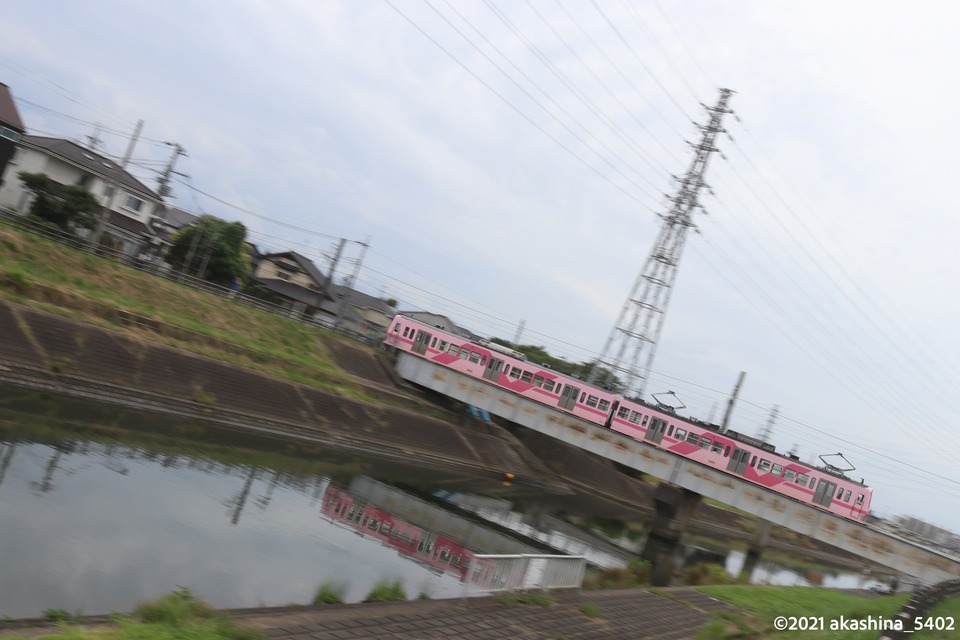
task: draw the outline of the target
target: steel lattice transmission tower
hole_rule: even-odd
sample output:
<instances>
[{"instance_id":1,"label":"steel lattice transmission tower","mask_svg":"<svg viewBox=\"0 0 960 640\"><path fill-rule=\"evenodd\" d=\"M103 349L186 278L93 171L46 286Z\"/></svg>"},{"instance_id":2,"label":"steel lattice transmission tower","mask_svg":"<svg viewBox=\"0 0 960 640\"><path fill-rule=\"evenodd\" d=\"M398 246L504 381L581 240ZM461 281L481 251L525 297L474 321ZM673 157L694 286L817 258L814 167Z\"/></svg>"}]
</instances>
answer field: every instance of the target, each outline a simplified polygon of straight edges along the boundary
<instances>
[{"instance_id":1,"label":"steel lattice transmission tower","mask_svg":"<svg viewBox=\"0 0 960 640\"><path fill-rule=\"evenodd\" d=\"M666 214L659 215L663 221L659 235L636 280L598 359L590 373L588 383L608 384L611 375L625 375L624 394L642 398L665 317L688 230L696 226L691 218L697 208L702 208L698 200L699 191L705 186L704 176L711 153L718 150L715 146L716 137L722 132L721 121L724 115L731 112L726 105L733 91L722 88L716 106L706 107L710 121L705 125L697 125L703 134L699 144L692 145L695 155L675 194L670 199L672 206ZM645 353L646 361L641 370L638 363Z\"/></svg>"}]
</instances>

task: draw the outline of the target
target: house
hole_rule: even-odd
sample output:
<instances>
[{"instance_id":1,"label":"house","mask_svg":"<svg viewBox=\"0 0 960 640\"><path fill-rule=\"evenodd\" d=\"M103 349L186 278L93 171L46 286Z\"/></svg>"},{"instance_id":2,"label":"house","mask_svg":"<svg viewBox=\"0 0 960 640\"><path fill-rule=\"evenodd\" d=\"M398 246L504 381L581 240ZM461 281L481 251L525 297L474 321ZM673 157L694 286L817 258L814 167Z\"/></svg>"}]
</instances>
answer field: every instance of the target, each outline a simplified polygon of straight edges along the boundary
<instances>
[{"instance_id":1,"label":"house","mask_svg":"<svg viewBox=\"0 0 960 640\"><path fill-rule=\"evenodd\" d=\"M468 329L459 326L454 323L448 317L434 313L417 311L401 311L400 314L428 325L436 327L444 331L458 335L471 340L480 337Z\"/></svg>"},{"instance_id":2,"label":"house","mask_svg":"<svg viewBox=\"0 0 960 640\"><path fill-rule=\"evenodd\" d=\"M342 285L330 284L313 319L320 324L361 336L371 343L379 342L383 339L392 320L397 313L396 309L381 299Z\"/></svg>"},{"instance_id":3,"label":"house","mask_svg":"<svg viewBox=\"0 0 960 640\"><path fill-rule=\"evenodd\" d=\"M396 311L384 301L346 286L331 283L308 258L294 251L257 254L252 280L281 298L299 316L309 318L321 325L359 335L373 341L383 336Z\"/></svg>"},{"instance_id":4,"label":"house","mask_svg":"<svg viewBox=\"0 0 960 640\"><path fill-rule=\"evenodd\" d=\"M69 140L41 136L23 135L18 142L16 152L3 173L0 189L0 207L22 215L27 214L34 195L25 188L17 176L21 172L45 174L55 181L65 185L79 185L90 191L101 205L102 234L100 243L132 256L142 253L154 253L160 241L150 222L163 206L160 196L109 158Z\"/></svg>"},{"instance_id":5,"label":"house","mask_svg":"<svg viewBox=\"0 0 960 640\"><path fill-rule=\"evenodd\" d=\"M11 93L7 85L0 83L0 187L2 187L5 169L13 158L17 148L16 146L25 131L23 123L20 117Z\"/></svg>"}]
</instances>

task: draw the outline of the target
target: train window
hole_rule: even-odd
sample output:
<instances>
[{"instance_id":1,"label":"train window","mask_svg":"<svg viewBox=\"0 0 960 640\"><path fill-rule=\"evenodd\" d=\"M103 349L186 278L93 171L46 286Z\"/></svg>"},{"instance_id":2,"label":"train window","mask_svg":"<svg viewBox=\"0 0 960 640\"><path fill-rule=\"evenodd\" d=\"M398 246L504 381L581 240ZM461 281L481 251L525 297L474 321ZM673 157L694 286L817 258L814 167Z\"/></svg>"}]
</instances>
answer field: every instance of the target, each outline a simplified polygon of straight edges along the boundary
<instances>
[{"instance_id":1,"label":"train window","mask_svg":"<svg viewBox=\"0 0 960 640\"><path fill-rule=\"evenodd\" d=\"M559 383L558 382L556 389L553 391L557 394L560 394L563 387L563 385Z\"/></svg>"},{"instance_id":2,"label":"train window","mask_svg":"<svg viewBox=\"0 0 960 640\"><path fill-rule=\"evenodd\" d=\"M641 416L641 414L640 414L635 411L631 411L629 419L629 423L630 422L634 424L639 424Z\"/></svg>"},{"instance_id":3,"label":"train window","mask_svg":"<svg viewBox=\"0 0 960 640\"><path fill-rule=\"evenodd\" d=\"M598 406L599 410L606 412L610 409L610 402L607 400L600 400L599 404Z\"/></svg>"},{"instance_id":4,"label":"train window","mask_svg":"<svg viewBox=\"0 0 960 640\"><path fill-rule=\"evenodd\" d=\"M466 348L461 348L460 353L459 355L460 359L467 360L472 354L473 353Z\"/></svg>"},{"instance_id":5,"label":"train window","mask_svg":"<svg viewBox=\"0 0 960 640\"><path fill-rule=\"evenodd\" d=\"M857 494L856 505L857 506L862 506L864 499L864 494Z\"/></svg>"},{"instance_id":6,"label":"train window","mask_svg":"<svg viewBox=\"0 0 960 640\"><path fill-rule=\"evenodd\" d=\"M399 332L400 328L400 323L396 323L394 326L393 331L395 332Z\"/></svg>"},{"instance_id":7,"label":"train window","mask_svg":"<svg viewBox=\"0 0 960 640\"><path fill-rule=\"evenodd\" d=\"M437 344L438 338L434 337L431 344L431 348L435 348Z\"/></svg>"},{"instance_id":8,"label":"train window","mask_svg":"<svg viewBox=\"0 0 960 640\"><path fill-rule=\"evenodd\" d=\"M765 459L761 459L758 468L758 472L769 472L771 465L769 461Z\"/></svg>"},{"instance_id":9,"label":"train window","mask_svg":"<svg viewBox=\"0 0 960 640\"><path fill-rule=\"evenodd\" d=\"M844 497L844 501L848 503L849 503L850 498L851 496L851 492L850 490L846 490Z\"/></svg>"},{"instance_id":10,"label":"train window","mask_svg":"<svg viewBox=\"0 0 960 640\"><path fill-rule=\"evenodd\" d=\"M752 458L750 466L752 467L756 467L757 460L757 456L754 455Z\"/></svg>"},{"instance_id":11,"label":"train window","mask_svg":"<svg viewBox=\"0 0 960 640\"><path fill-rule=\"evenodd\" d=\"M629 418L630 410L626 407L621 406L617 412L617 417L621 419L625 419Z\"/></svg>"},{"instance_id":12,"label":"train window","mask_svg":"<svg viewBox=\"0 0 960 640\"><path fill-rule=\"evenodd\" d=\"M591 395L587 397L586 405L589 407L596 408L598 404L598 398L594 396Z\"/></svg>"},{"instance_id":13,"label":"train window","mask_svg":"<svg viewBox=\"0 0 960 640\"><path fill-rule=\"evenodd\" d=\"M668 429L666 434L668 437L672 436L674 429L674 425L671 424Z\"/></svg>"},{"instance_id":14,"label":"train window","mask_svg":"<svg viewBox=\"0 0 960 640\"><path fill-rule=\"evenodd\" d=\"M814 477L815 478L811 478L811 481L809 487L810 489L814 489L815 488L817 483L817 479Z\"/></svg>"},{"instance_id":15,"label":"train window","mask_svg":"<svg viewBox=\"0 0 960 640\"><path fill-rule=\"evenodd\" d=\"M717 441L712 444L711 451L714 453L722 453L723 448L723 444L719 441Z\"/></svg>"},{"instance_id":16,"label":"train window","mask_svg":"<svg viewBox=\"0 0 960 640\"><path fill-rule=\"evenodd\" d=\"M542 388L544 380L545 379L541 376L537 375L533 377L533 385L539 388Z\"/></svg>"},{"instance_id":17,"label":"train window","mask_svg":"<svg viewBox=\"0 0 960 640\"><path fill-rule=\"evenodd\" d=\"M680 428L679 427L676 431L676 436L675 436L678 441L680 441L684 440L687 434L687 430Z\"/></svg>"},{"instance_id":18,"label":"train window","mask_svg":"<svg viewBox=\"0 0 960 640\"><path fill-rule=\"evenodd\" d=\"M379 521L375 519L371 519L369 523L367 528L372 531L376 531L378 529L379 525Z\"/></svg>"},{"instance_id":19,"label":"train window","mask_svg":"<svg viewBox=\"0 0 960 640\"><path fill-rule=\"evenodd\" d=\"M801 473L797 474L796 483L802 486L806 485L809 479L808 475Z\"/></svg>"},{"instance_id":20,"label":"train window","mask_svg":"<svg viewBox=\"0 0 960 640\"><path fill-rule=\"evenodd\" d=\"M582 404L585 401L586 393L582 391L579 402Z\"/></svg>"},{"instance_id":21,"label":"train window","mask_svg":"<svg viewBox=\"0 0 960 640\"><path fill-rule=\"evenodd\" d=\"M404 327L403 336L404 338L408 337L410 328L408 327Z\"/></svg>"},{"instance_id":22,"label":"train window","mask_svg":"<svg viewBox=\"0 0 960 640\"><path fill-rule=\"evenodd\" d=\"M777 477L781 476L783 472L783 468L782 465L777 464L773 464L771 471L771 474Z\"/></svg>"},{"instance_id":23,"label":"train window","mask_svg":"<svg viewBox=\"0 0 960 640\"><path fill-rule=\"evenodd\" d=\"M837 498L838 500L842 498L844 490L842 487L838 490Z\"/></svg>"},{"instance_id":24,"label":"train window","mask_svg":"<svg viewBox=\"0 0 960 640\"><path fill-rule=\"evenodd\" d=\"M478 364L480 361L480 354L476 352L471 352L469 355L469 360L471 363Z\"/></svg>"},{"instance_id":25,"label":"train window","mask_svg":"<svg viewBox=\"0 0 960 640\"><path fill-rule=\"evenodd\" d=\"M509 372L509 376L514 379L519 378L521 371L519 368L515 367L512 367Z\"/></svg>"},{"instance_id":26,"label":"train window","mask_svg":"<svg viewBox=\"0 0 960 640\"><path fill-rule=\"evenodd\" d=\"M787 482L793 482L795 479L796 471L791 469L786 469L783 476Z\"/></svg>"},{"instance_id":27,"label":"train window","mask_svg":"<svg viewBox=\"0 0 960 640\"><path fill-rule=\"evenodd\" d=\"M644 415L642 422L642 426L646 426L649 416Z\"/></svg>"},{"instance_id":28,"label":"train window","mask_svg":"<svg viewBox=\"0 0 960 640\"><path fill-rule=\"evenodd\" d=\"M551 380L545 380L543 384L543 388L548 392L552 392L554 389L555 382Z\"/></svg>"},{"instance_id":29,"label":"train window","mask_svg":"<svg viewBox=\"0 0 960 640\"><path fill-rule=\"evenodd\" d=\"M459 347L451 343L448 349L448 353L452 355L457 356L459 352Z\"/></svg>"},{"instance_id":30,"label":"train window","mask_svg":"<svg viewBox=\"0 0 960 640\"><path fill-rule=\"evenodd\" d=\"M385 522L381 524L379 532L380 534L385 535L390 532L390 524L386 522Z\"/></svg>"},{"instance_id":31,"label":"train window","mask_svg":"<svg viewBox=\"0 0 960 640\"><path fill-rule=\"evenodd\" d=\"M694 432L690 432L688 435L687 439L687 443L695 445L697 445L699 438L698 434Z\"/></svg>"},{"instance_id":32,"label":"train window","mask_svg":"<svg viewBox=\"0 0 960 640\"><path fill-rule=\"evenodd\" d=\"M723 455L725 457L729 457L731 447L728 445L725 449Z\"/></svg>"},{"instance_id":33,"label":"train window","mask_svg":"<svg viewBox=\"0 0 960 640\"><path fill-rule=\"evenodd\" d=\"M523 371L521 375L521 380L524 382L530 383L532 380L532 373L527 371Z\"/></svg>"},{"instance_id":34,"label":"train window","mask_svg":"<svg viewBox=\"0 0 960 640\"><path fill-rule=\"evenodd\" d=\"M448 343L445 341L440 341L439 344L438 351L443 352L447 350Z\"/></svg>"},{"instance_id":35,"label":"train window","mask_svg":"<svg viewBox=\"0 0 960 640\"><path fill-rule=\"evenodd\" d=\"M699 445L701 449L705 449L705 450L710 448L712 442L711 438L705 436L701 438L700 445Z\"/></svg>"}]
</instances>

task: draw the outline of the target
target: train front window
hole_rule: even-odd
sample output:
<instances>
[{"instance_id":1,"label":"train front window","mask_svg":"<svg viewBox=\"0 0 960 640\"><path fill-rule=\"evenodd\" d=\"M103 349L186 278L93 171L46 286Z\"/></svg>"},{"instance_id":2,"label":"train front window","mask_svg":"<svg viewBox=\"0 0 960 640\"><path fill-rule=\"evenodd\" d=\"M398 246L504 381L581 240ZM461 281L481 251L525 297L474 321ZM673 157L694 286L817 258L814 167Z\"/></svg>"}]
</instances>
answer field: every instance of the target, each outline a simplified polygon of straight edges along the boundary
<instances>
[{"instance_id":1,"label":"train front window","mask_svg":"<svg viewBox=\"0 0 960 640\"><path fill-rule=\"evenodd\" d=\"M857 497L856 502L856 506L862 506L862 505L864 501L864 494L858 494Z\"/></svg>"}]
</instances>

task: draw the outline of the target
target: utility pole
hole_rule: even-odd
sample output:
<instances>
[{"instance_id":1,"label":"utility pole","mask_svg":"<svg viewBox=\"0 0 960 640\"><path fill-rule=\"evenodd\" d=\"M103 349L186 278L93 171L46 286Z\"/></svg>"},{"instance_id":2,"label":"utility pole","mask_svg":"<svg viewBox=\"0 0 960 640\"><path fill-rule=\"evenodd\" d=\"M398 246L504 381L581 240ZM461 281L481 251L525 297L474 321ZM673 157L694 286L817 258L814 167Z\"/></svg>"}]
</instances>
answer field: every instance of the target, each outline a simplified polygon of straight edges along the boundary
<instances>
[{"instance_id":1,"label":"utility pole","mask_svg":"<svg viewBox=\"0 0 960 640\"><path fill-rule=\"evenodd\" d=\"M92 242L96 245L100 244L103 232L103 227L112 210L113 204L117 194L117 174L118 168L115 163L111 162L107 183L107 195L105 200L104 209L98 218L96 226L91 237ZM131 137L125 155L121 161L119 169L124 170L129 162L136 144L139 138L144 122L143 120L139 120Z\"/></svg>"},{"instance_id":2,"label":"utility pole","mask_svg":"<svg viewBox=\"0 0 960 640\"><path fill-rule=\"evenodd\" d=\"M721 427L720 432L725 433L728 429L729 422L732 415L733 408L736 401L745 376L745 372L740 372L733 391L729 399Z\"/></svg>"},{"instance_id":3,"label":"utility pole","mask_svg":"<svg viewBox=\"0 0 960 640\"><path fill-rule=\"evenodd\" d=\"M339 327L343 318L343 312L348 301L349 293L352 290L362 265L366 252L369 247L370 238L368 237L366 242L358 243L362 247L361 252L355 262L353 271L344 284L345 292L338 305L334 326Z\"/></svg>"},{"instance_id":4,"label":"utility pole","mask_svg":"<svg viewBox=\"0 0 960 640\"><path fill-rule=\"evenodd\" d=\"M333 277L338 263L342 254L343 249L347 241L347 238L340 238L336 247L334 257L331 264L328 275L324 284L322 294L328 297L330 287L333 282Z\"/></svg>"},{"instance_id":5,"label":"utility pole","mask_svg":"<svg viewBox=\"0 0 960 640\"><path fill-rule=\"evenodd\" d=\"M525 320L521 319L518 325L513 341L513 346L516 346L520 344L520 340L522 339L522 335L525 328Z\"/></svg>"},{"instance_id":6,"label":"utility pole","mask_svg":"<svg viewBox=\"0 0 960 640\"><path fill-rule=\"evenodd\" d=\"M709 115L708 124L698 126L702 133L701 142L692 145L695 155L675 195L670 198L672 205L669 211L661 216L663 221L660 233L620 312L615 324L587 379L588 383L611 384L613 374L622 373L625 377L623 393L642 400L675 281L678 266L689 229L694 227L693 214L701 205L698 200L699 191L706 185L704 177L710 155L718 149L714 146L717 135L725 130L721 127L722 116L731 112L726 105L733 91L721 88L719 100L715 106L705 107ZM646 361L641 369L640 358L645 351ZM602 373L605 380L597 380Z\"/></svg>"},{"instance_id":7,"label":"utility pole","mask_svg":"<svg viewBox=\"0 0 960 640\"><path fill-rule=\"evenodd\" d=\"M174 147L174 152L165 169L158 179L158 193L162 199L170 195L172 190L169 184L178 157L182 155L186 157L186 153L182 146L176 143L167 143L166 144Z\"/></svg>"}]
</instances>

